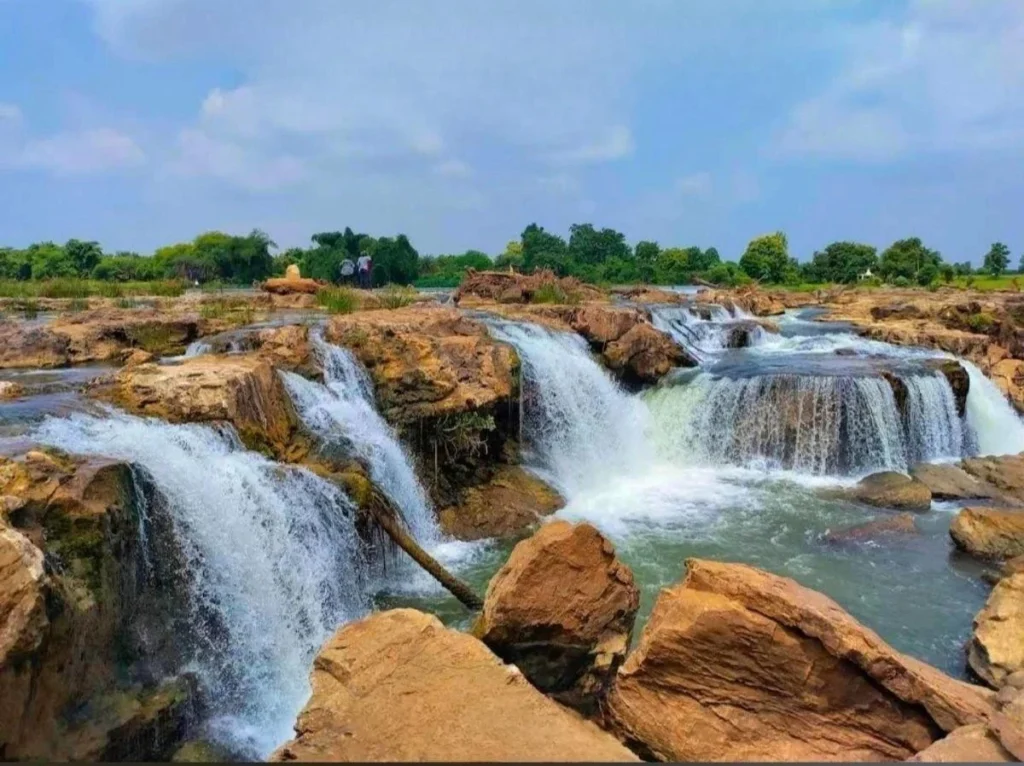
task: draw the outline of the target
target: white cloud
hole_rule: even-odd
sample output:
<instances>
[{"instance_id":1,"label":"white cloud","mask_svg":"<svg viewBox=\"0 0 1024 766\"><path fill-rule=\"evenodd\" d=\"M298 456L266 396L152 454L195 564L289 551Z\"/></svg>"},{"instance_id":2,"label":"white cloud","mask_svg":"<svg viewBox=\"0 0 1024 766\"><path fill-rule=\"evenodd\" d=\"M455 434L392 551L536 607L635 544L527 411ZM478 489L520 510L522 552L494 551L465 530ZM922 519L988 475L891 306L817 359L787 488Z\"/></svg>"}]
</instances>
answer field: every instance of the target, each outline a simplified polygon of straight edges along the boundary
<instances>
[{"instance_id":1,"label":"white cloud","mask_svg":"<svg viewBox=\"0 0 1024 766\"><path fill-rule=\"evenodd\" d=\"M843 43L844 63L840 72L823 91L794 107L775 147L782 156L805 156L864 161L886 161L922 152L1010 150L1024 150L1024 4L1017 0L912 0L905 14L897 20L870 23L850 30Z\"/></svg>"},{"instance_id":2,"label":"white cloud","mask_svg":"<svg viewBox=\"0 0 1024 766\"><path fill-rule=\"evenodd\" d=\"M694 197L705 197L709 195L712 190L713 182L711 174L706 172L698 172L679 178L675 183L675 187L676 191L685 196Z\"/></svg>"},{"instance_id":3,"label":"white cloud","mask_svg":"<svg viewBox=\"0 0 1024 766\"><path fill-rule=\"evenodd\" d=\"M0 127L20 124L23 118L21 110L17 105L9 103L0 102Z\"/></svg>"},{"instance_id":4,"label":"white cloud","mask_svg":"<svg viewBox=\"0 0 1024 766\"><path fill-rule=\"evenodd\" d=\"M20 167L41 169L57 175L89 174L135 167L144 164L146 160L146 155L132 137L108 127L87 130L63 132L52 136L27 140L15 154L9 164Z\"/></svg>"},{"instance_id":5,"label":"white cloud","mask_svg":"<svg viewBox=\"0 0 1024 766\"><path fill-rule=\"evenodd\" d=\"M436 164L433 171L438 175L455 178L470 178L473 174L473 169L466 163L457 159L450 159Z\"/></svg>"},{"instance_id":6,"label":"white cloud","mask_svg":"<svg viewBox=\"0 0 1024 766\"><path fill-rule=\"evenodd\" d=\"M635 146L631 132L628 127L621 125L613 125L595 140L571 149L555 153L551 156L556 162L571 164L585 164L612 161L624 158L633 153Z\"/></svg>"},{"instance_id":7,"label":"white cloud","mask_svg":"<svg viewBox=\"0 0 1024 766\"><path fill-rule=\"evenodd\" d=\"M537 184L543 191L557 195L568 196L577 194L581 189L580 181L573 176L566 173L553 173L555 174L543 175L537 179Z\"/></svg>"},{"instance_id":8,"label":"white cloud","mask_svg":"<svg viewBox=\"0 0 1024 766\"><path fill-rule=\"evenodd\" d=\"M178 136L178 155L171 169L181 176L210 176L251 192L268 192L295 184L305 178L305 168L300 160L288 155L266 156L232 142L211 137L199 129L185 129Z\"/></svg>"}]
</instances>

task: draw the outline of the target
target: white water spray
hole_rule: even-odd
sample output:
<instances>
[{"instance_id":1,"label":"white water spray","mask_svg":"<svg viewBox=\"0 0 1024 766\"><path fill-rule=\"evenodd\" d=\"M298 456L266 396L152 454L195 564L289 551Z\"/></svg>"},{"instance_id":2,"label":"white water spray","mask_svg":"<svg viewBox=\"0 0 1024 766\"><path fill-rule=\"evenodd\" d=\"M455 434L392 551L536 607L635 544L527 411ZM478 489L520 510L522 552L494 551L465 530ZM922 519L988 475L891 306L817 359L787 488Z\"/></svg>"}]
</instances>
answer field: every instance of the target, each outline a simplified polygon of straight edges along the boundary
<instances>
[{"instance_id":1,"label":"white water spray","mask_svg":"<svg viewBox=\"0 0 1024 766\"><path fill-rule=\"evenodd\" d=\"M325 638L340 625L365 613L369 604L361 582L363 567L353 523L354 510L348 498L332 484L303 469L281 466L242 448L235 434L199 425L173 425L111 411L105 418L83 415L46 419L34 434L36 441L79 454L108 456L128 461L147 473L164 500L177 545L184 555L190 607L190 634L179 639L188 647L204 694L215 714L207 735L255 758L262 758L291 736L294 719L310 694L308 676L313 657Z\"/></svg>"},{"instance_id":2,"label":"white water spray","mask_svg":"<svg viewBox=\"0 0 1024 766\"><path fill-rule=\"evenodd\" d=\"M998 387L973 364L961 359L961 363L968 372L970 385L967 401L967 418L976 440L977 451L981 455L1003 455L1014 454L1024 451L1024 422L1012 407Z\"/></svg>"},{"instance_id":3,"label":"white water spray","mask_svg":"<svg viewBox=\"0 0 1024 766\"><path fill-rule=\"evenodd\" d=\"M325 442L350 447L357 457L365 461L373 481L400 509L413 534L421 544L429 546L439 540L440 534L431 505L416 475L410 459L390 425L380 416L375 407L372 384L364 369L348 350L325 342L318 330L309 333L313 349L322 366L326 385L321 385L293 373L282 373L286 385L301 417L307 426Z\"/></svg>"}]
</instances>

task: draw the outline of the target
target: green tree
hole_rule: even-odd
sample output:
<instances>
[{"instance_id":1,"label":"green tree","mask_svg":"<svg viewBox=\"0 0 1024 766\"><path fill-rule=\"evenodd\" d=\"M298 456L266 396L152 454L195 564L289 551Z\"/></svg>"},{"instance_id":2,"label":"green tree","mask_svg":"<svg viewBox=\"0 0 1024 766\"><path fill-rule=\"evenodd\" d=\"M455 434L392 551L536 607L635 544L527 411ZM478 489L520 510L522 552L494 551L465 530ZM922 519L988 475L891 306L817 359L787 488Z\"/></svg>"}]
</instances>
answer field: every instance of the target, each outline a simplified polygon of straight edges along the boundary
<instances>
[{"instance_id":1,"label":"green tree","mask_svg":"<svg viewBox=\"0 0 1024 766\"><path fill-rule=\"evenodd\" d=\"M65 253L78 275L83 276L89 275L103 256L102 250L97 242L83 242L76 239L70 239L64 246Z\"/></svg>"},{"instance_id":2,"label":"green tree","mask_svg":"<svg viewBox=\"0 0 1024 766\"><path fill-rule=\"evenodd\" d=\"M740 268L753 279L768 283L785 283L797 270L796 261L789 256L787 238L782 231L754 238L749 244L739 263Z\"/></svg>"},{"instance_id":3,"label":"green tree","mask_svg":"<svg viewBox=\"0 0 1024 766\"><path fill-rule=\"evenodd\" d=\"M932 284L939 275L939 268L933 263L928 263L917 272L917 282L922 286L928 286Z\"/></svg>"},{"instance_id":4,"label":"green tree","mask_svg":"<svg viewBox=\"0 0 1024 766\"><path fill-rule=\"evenodd\" d=\"M938 268L941 264L941 256L938 252L925 247L920 239L915 237L898 241L894 243L881 254L879 265L880 275L890 282L901 276L909 281L916 280L917 274L921 269L930 264Z\"/></svg>"},{"instance_id":5,"label":"green tree","mask_svg":"<svg viewBox=\"0 0 1024 766\"><path fill-rule=\"evenodd\" d=\"M394 238L384 237L374 240L364 236L360 241L361 252L365 252L372 258L373 266L372 280L375 285L394 284L410 284L416 279L419 255L404 233Z\"/></svg>"},{"instance_id":6,"label":"green tree","mask_svg":"<svg viewBox=\"0 0 1024 766\"><path fill-rule=\"evenodd\" d=\"M533 222L523 230L521 237L523 253L523 269L528 272L543 268L551 269L559 274L565 275L567 255L567 246L563 238L548 232Z\"/></svg>"},{"instance_id":7,"label":"green tree","mask_svg":"<svg viewBox=\"0 0 1024 766\"><path fill-rule=\"evenodd\" d=\"M869 269L877 271L878 265L877 251L875 247L865 244L844 241L831 243L822 251L815 252L807 272L808 279L817 282L855 283L863 273Z\"/></svg>"},{"instance_id":8,"label":"green tree","mask_svg":"<svg viewBox=\"0 0 1024 766\"><path fill-rule=\"evenodd\" d=\"M77 267L68 256L64 248L52 242L44 242L30 244L25 253L27 261L30 265L30 274L32 279L49 279L63 277L73 277L78 275Z\"/></svg>"},{"instance_id":9,"label":"green tree","mask_svg":"<svg viewBox=\"0 0 1024 766\"><path fill-rule=\"evenodd\" d=\"M570 270L577 265L597 266L611 259L628 260L633 255L625 239L625 235L610 228L596 230L592 224L573 224L570 228L570 237L568 245L568 263Z\"/></svg>"},{"instance_id":10,"label":"green tree","mask_svg":"<svg viewBox=\"0 0 1024 766\"><path fill-rule=\"evenodd\" d=\"M513 240L508 242L504 251L496 257L494 265L496 269L505 270L511 266L514 270L519 271L523 270L523 245L521 241L517 240Z\"/></svg>"},{"instance_id":11,"label":"green tree","mask_svg":"<svg viewBox=\"0 0 1024 766\"><path fill-rule=\"evenodd\" d=\"M984 258L983 269L989 273L994 277L998 277L1006 270L1010 260L1010 249L1000 241L992 244L990 249Z\"/></svg>"},{"instance_id":12,"label":"green tree","mask_svg":"<svg viewBox=\"0 0 1024 766\"><path fill-rule=\"evenodd\" d=\"M941 273L943 280L946 284L950 284L953 280L956 274L954 266L949 264L943 264L941 268Z\"/></svg>"},{"instance_id":13,"label":"green tree","mask_svg":"<svg viewBox=\"0 0 1024 766\"><path fill-rule=\"evenodd\" d=\"M675 247L662 250L657 257L654 267L654 281L659 284L672 285L686 284L694 270L691 266L689 258L690 253L687 249Z\"/></svg>"},{"instance_id":14,"label":"green tree","mask_svg":"<svg viewBox=\"0 0 1024 766\"><path fill-rule=\"evenodd\" d=\"M635 247L635 253L634 258L636 262L637 272L638 279L643 282L649 282L655 279L655 266L661 251L660 247L657 242L649 241L640 241Z\"/></svg>"}]
</instances>

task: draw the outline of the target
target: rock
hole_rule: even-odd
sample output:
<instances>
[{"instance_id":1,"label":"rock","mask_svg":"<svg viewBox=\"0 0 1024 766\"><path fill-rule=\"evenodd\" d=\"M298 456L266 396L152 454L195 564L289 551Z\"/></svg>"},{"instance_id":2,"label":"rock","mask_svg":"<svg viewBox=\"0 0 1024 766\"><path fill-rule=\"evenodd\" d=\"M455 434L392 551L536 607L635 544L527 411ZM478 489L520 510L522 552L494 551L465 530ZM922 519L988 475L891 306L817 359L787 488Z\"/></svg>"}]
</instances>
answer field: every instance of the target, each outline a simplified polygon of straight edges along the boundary
<instances>
[{"instance_id":1,"label":"rock","mask_svg":"<svg viewBox=\"0 0 1024 766\"><path fill-rule=\"evenodd\" d=\"M486 483L467 490L460 504L443 509L439 514L440 525L446 533L462 540L474 540L491 537L505 537L528 528L563 506L564 502L560 495L538 478L517 466L500 467L492 479Z\"/></svg>"},{"instance_id":2,"label":"rock","mask_svg":"<svg viewBox=\"0 0 1024 766\"><path fill-rule=\"evenodd\" d=\"M924 463L913 466L910 473L911 477L925 484L931 492L934 499L946 500L993 499L1005 504L1017 505L1019 501L992 485L969 474L959 466L952 464L931 464Z\"/></svg>"},{"instance_id":3,"label":"rock","mask_svg":"<svg viewBox=\"0 0 1024 766\"><path fill-rule=\"evenodd\" d=\"M639 643L620 670L606 704L607 725L624 741L649 758L670 761L735 760L900 760L923 750L949 730L987 720L994 712L990 691L955 680L910 657L898 653L826 597L788 580L748 566L690 559L684 583L662 591Z\"/></svg>"},{"instance_id":4,"label":"rock","mask_svg":"<svg viewBox=\"0 0 1024 766\"><path fill-rule=\"evenodd\" d=\"M314 295L325 286L316 280L307 278L289 278L271 278L262 283L261 289L266 292L277 295L306 294Z\"/></svg>"},{"instance_id":5,"label":"rock","mask_svg":"<svg viewBox=\"0 0 1024 766\"><path fill-rule=\"evenodd\" d=\"M991 558L1010 558L1024 555L1024 510L1006 510L983 507L968 507L960 510L950 526L950 535L958 547L976 556Z\"/></svg>"},{"instance_id":6,"label":"rock","mask_svg":"<svg viewBox=\"0 0 1024 766\"><path fill-rule=\"evenodd\" d=\"M1015 498L1019 501L1024 501L1024 455L1009 455L985 457L969 458L962 461L960 465L966 472L980 481L990 484L999 490Z\"/></svg>"},{"instance_id":7,"label":"rock","mask_svg":"<svg viewBox=\"0 0 1024 766\"><path fill-rule=\"evenodd\" d=\"M633 383L654 383L674 368L681 366L695 366L696 362L678 345L667 335L648 324L638 324L617 340L608 344L604 351L603 356L608 368L619 375L625 381Z\"/></svg>"},{"instance_id":8,"label":"rock","mask_svg":"<svg viewBox=\"0 0 1024 766\"><path fill-rule=\"evenodd\" d=\"M896 303L884 306L878 306L870 308L870 313L872 318L877 321L889 319L917 319L922 318L923 314L920 308L913 304Z\"/></svg>"},{"instance_id":9,"label":"rock","mask_svg":"<svg viewBox=\"0 0 1024 766\"><path fill-rule=\"evenodd\" d=\"M314 378L320 374L311 352L308 336L309 328L304 325L287 325L263 329L254 334L254 346L274 367L299 373Z\"/></svg>"},{"instance_id":10,"label":"rock","mask_svg":"<svg viewBox=\"0 0 1024 766\"><path fill-rule=\"evenodd\" d=\"M968 663L971 669L989 685L998 688L1010 674L1024 669L1024 574L1016 574L1001 580L993 590L983 608L974 619L974 631L968 647Z\"/></svg>"},{"instance_id":11,"label":"rock","mask_svg":"<svg viewBox=\"0 0 1024 766\"><path fill-rule=\"evenodd\" d=\"M1004 395L1006 395L1018 410L1024 409L1024 360L1016 359L1004 359L989 366L987 370L988 375Z\"/></svg>"},{"instance_id":12,"label":"rock","mask_svg":"<svg viewBox=\"0 0 1024 766\"><path fill-rule=\"evenodd\" d=\"M341 628L319 651L312 674L312 696L295 723L296 737L270 756L273 761L635 761L635 757L610 735L539 693L513 666L505 666L477 638L445 628L435 617L414 610L400 609L379 613Z\"/></svg>"},{"instance_id":13,"label":"rock","mask_svg":"<svg viewBox=\"0 0 1024 766\"><path fill-rule=\"evenodd\" d=\"M912 514L905 512L894 516L881 518L845 529L827 533L824 539L830 543L856 542L876 538L883 535L900 534L917 534L917 528Z\"/></svg>"},{"instance_id":14,"label":"rock","mask_svg":"<svg viewBox=\"0 0 1024 766\"><path fill-rule=\"evenodd\" d=\"M970 376L960 362L953 360L943 360L933 364L936 370L946 378L950 385L956 405L958 414L961 418L965 416L967 400L970 388Z\"/></svg>"},{"instance_id":15,"label":"rock","mask_svg":"<svg viewBox=\"0 0 1024 766\"><path fill-rule=\"evenodd\" d=\"M1024 573L1024 556L1017 556L1003 563L1002 568L1002 576L1007 577L1016 574Z\"/></svg>"},{"instance_id":16,"label":"rock","mask_svg":"<svg viewBox=\"0 0 1024 766\"><path fill-rule=\"evenodd\" d=\"M586 301L607 300L607 294L592 285L583 283L572 277L558 278L552 271L544 269L537 270L530 274L520 274L509 271L477 271L469 269L454 294L455 305L472 305L484 302L500 301L506 303L511 302L513 297L518 293L520 302L529 303L543 295L544 301L568 304L576 304Z\"/></svg>"},{"instance_id":17,"label":"rock","mask_svg":"<svg viewBox=\"0 0 1024 766\"><path fill-rule=\"evenodd\" d=\"M8 381L0 381L0 401L4 401L16 399L21 397L25 394L23 387L16 382Z\"/></svg>"},{"instance_id":18,"label":"rock","mask_svg":"<svg viewBox=\"0 0 1024 766\"><path fill-rule=\"evenodd\" d=\"M145 364L121 369L110 386L96 389L93 395L110 401L135 414L160 417L174 423L222 421L230 422L248 448L283 456L287 453L296 429L296 423L289 396L271 364L256 354L223 356L204 355L188 359L177 365Z\"/></svg>"},{"instance_id":19,"label":"rock","mask_svg":"<svg viewBox=\"0 0 1024 766\"><path fill-rule=\"evenodd\" d=\"M301 272L299 266L293 263L287 266L285 273L285 279L292 281L301 279Z\"/></svg>"},{"instance_id":20,"label":"rock","mask_svg":"<svg viewBox=\"0 0 1024 766\"><path fill-rule=\"evenodd\" d=\"M149 363L155 361L155 355L147 351L140 349L128 351L125 357L123 366L136 366Z\"/></svg>"},{"instance_id":21,"label":"rock","mask_svg":"<svg viewBox=\"0 0 1024 766\"><path fill-rule=\"evenodd\" d=\"M1015 762L1016 760L1000 743L998 737L991 732L986 724L980 723L960 727L907 760L915 762Z\"/></svg>"},{"instance_id":22,"label":"rock","mask_svg":"<svg viewBox=\"0 0 1024 766\"><path fill-rule=\"evenodd\" d=\"M569 312L568 320L573 330L584 337L599 352L605 345L618 340L638 326L647 322L646 316L634 308L595 305L582 307Z\"/></svg>"},{"instance_id":23,"label":"rock","mask_svg":"<svg viewBox=\"0 0 1024 766\"><path fill-rule=\"evenodd\" d=\"M929 510L931 501L931 493L927 486L920 481L896 472L886 471L873 474L863 479L853 488L845 492L852 500L876 507L918 511Z\"/></svg>"},{"instance_id":24,"label":"rock","mask_svg":"<svg viewBox=\"0 0 1024 766\"><path fill-rule=\"evenodd\" d=\"M473 631L500 657L518 667L532 684L557 700L587 713L594 711L626 655L639 602L639 592L630 570L618 559L612 545L592 525L553 521L516 546L507 562L491 580L481 615Z\"/></svg>"},{"instance_id":25,"label":"rock","mask_svg":"<svg viewBox=\"0 0 1024 766\"><path fill-rule=\"evenodd\" d=\"M47 580L43 566L43 553L18 531L9 527L0 518L0 626L0 667L7 667L36 651L42 642L48 625L45 604Z\"/></svg>"}]
</instances>

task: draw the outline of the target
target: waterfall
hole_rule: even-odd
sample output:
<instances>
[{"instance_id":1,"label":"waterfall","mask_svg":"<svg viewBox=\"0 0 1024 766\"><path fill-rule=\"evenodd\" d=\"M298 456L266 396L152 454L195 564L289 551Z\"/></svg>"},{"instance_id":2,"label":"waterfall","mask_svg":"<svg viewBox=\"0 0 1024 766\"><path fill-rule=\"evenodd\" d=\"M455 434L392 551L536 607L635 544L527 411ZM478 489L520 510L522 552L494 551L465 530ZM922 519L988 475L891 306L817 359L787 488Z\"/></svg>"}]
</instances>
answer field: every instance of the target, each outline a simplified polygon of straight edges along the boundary
<instances>
[{"instance_id":1,"label":"waterfall","mask_svg":"<svg viewBox=\"0 0 1024 766\"><path fill-rule=\"evenodd\" d=\"M188 634L181 638L212 714L207 735L253 758L263 758L292 735L293 721L310 694L308 675L315 652L338 625L364 614L369 604L361 579L363 569L350 501L336 486L303 469L282 466L243 449L233 431L197 425L177 425L129 416L112 410L103 418L82 414L44 420L33 436L39 442L79 454L106 456L126 460L145 474L162 499L161 510L169 515L171 531L184 557L184 576L188 583Z\"/></svg>"},{"instance_id":2,"label":"waterfall","mask_svg":"<svg viewBox=\"0 0 1024 766\"><path fill-rule=\"evenodd\" d=\"M644 470L654 458L645 434L648 424L647 411L642 401L627 394L591 356L584 340L577 335L553 332L539 326L488 319L492 336L516 347L523 364L523 404L521 410L525 448L529 461L549 478L567 498L614 481L616 477Z\"/></svg>"},{"instance_id":3,"label":"waterfall","mask_svg":"<svg viewBox=\"0 0 1024 766\"><path fill-rule=\"evenodd\" d=\"M400 508L411 531L421 544L428 545L438 541L440 536L433 510L417 477L410 459L393 430L376 410L372 384L365 370L348 350L325 342L319 329L310 332L311 343L323 369L325 386L291 373L281 373L298 412L306 426L327 444L339 445L365 462L374 483Z\"/></svg>"},{"instance_id":4,"label":"waterfall","mask_svg":"<svg viewBox=\"0 0 1024 766\"><path fill-rule=\"evenodd\" d=\"M879 377L779 374L733 379L700 372L688 385L667 387L651 392L647 399L657 426L654 437L661 453L683 463L720 464L793 470L816 475L858 475L880 470L907 470L912 461L961 456L963 445L962 429L948 383L942 375L913 375L902 379L907 389L906 418L902 416L890 383Z\"/></svg>"},{"instance_id":5,"label":"waterfall","mask_svg":"<svg viewBox=\"0 0 1024 766\"><path fill-rule=\"evenodd\" d=\"M967 402L967 419L976 441L977 452L981 455L1001 455L1014 454L1024 451L1024 422L1016 412L996 385L973 364L965 360L960 361L969 374L970 384Z\"/></svg>"},{"instance_id":6,"label":"waterfall","mask_svg":"<svg viewBox=\"0 0 1024 766\"><path fill-rule=\"evenodd\" d=\"M714 355L730 347L730 339L738 332L747 333L746 346L759 346L769 341L773 334L766 331L749 315L736 308L734 315L721 306L708 305L700 309L683 306L655 306L650 309L653 326L673 338L675 342L688 351L699 356Z\"/></svg>"},{"instance_id":7,"label":"waterfall","mask_svg":"<svg viewBox=\"0 0 1024 766\"><path fill-rule=\"evenodd\" d=\"M963 457L964 452L964 429L957 411L956 403L950 383L942 373L936 371L931 374L912 375L901 378L907 389L906 414L906 427L909 457L912 463Z\"/></svg>"},{"instance_id":8,"label":"waterfall","mask_svg":"<svg viewBox=\"0 0 1024 766\"><path fill-rule=\"evenodd\" d=\"M211 353L212 347L209 343L197 340L190 343L182 356L184 358L191 358L206 354Z\"/></svg>"}]
</instances>

